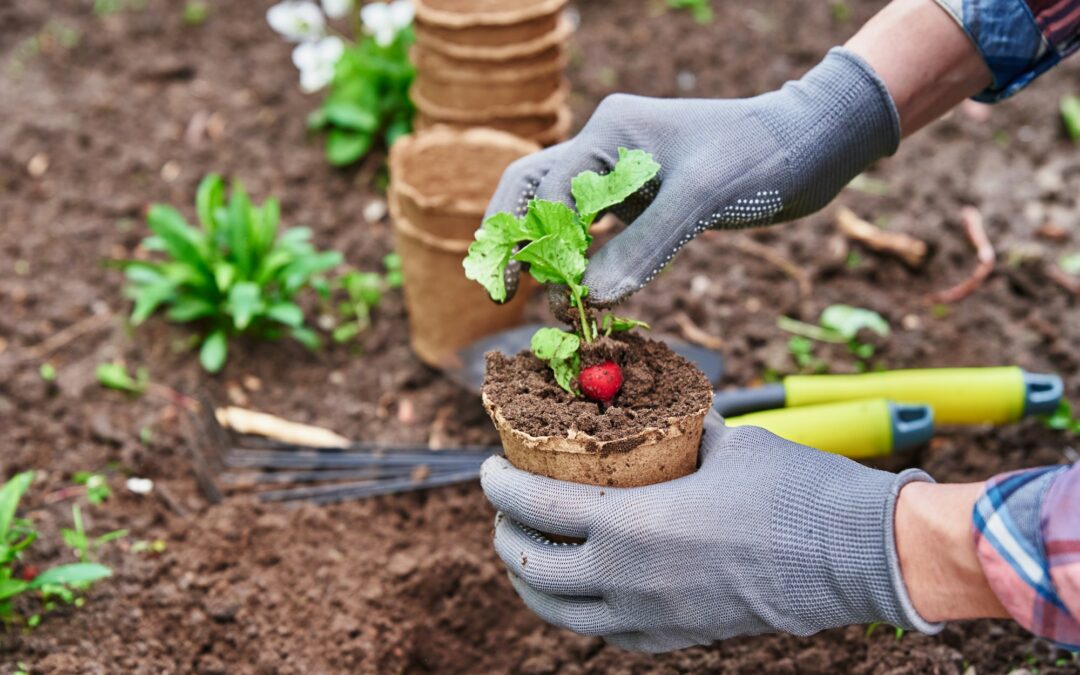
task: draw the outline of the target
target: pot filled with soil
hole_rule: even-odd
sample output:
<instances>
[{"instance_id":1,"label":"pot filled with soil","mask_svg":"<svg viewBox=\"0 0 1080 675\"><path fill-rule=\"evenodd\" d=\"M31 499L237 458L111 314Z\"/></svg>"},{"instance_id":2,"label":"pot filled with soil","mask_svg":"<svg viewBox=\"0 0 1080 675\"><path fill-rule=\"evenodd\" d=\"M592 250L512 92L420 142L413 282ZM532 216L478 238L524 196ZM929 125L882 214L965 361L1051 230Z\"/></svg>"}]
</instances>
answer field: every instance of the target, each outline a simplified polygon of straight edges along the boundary
<instances>
[{"instance_id":1,"label":"pot filled with soil","mask_svg":"<svg viewBox=\"0 0 1080 675\"><path fill-rule=\"evenodd\" d=\"M692 363L671 351L663 343L630 334L600 339L581 348L582 374L605 364L616 364L623 377L618 393L605 404L561 389L547 364L529 351L511 357L496 353L489 353L482 401L499 432L506 458L520 469L562 480L605 486L632 487L676 479L695 471L705 416L711 407L712 393L708 380Z\"/></svg>"},{"instance_id":2,"label":"pot filled with soil","mask_svg":"<svg viewBox=\"0 0 1080 675\"><path fill-rule=\"evenodd\" d=\"M598 216L646 188L661 169L647 152L619 148L619 158L608 173L582 172L571 181L574 208L560 201L530 199L524 216L502 211L486 217L463 263L467 277L479 283L496 302L507 298L506 273L509 260L527 264L528 273L541 283L559 284L565 293L566 311L557 312L569 328L545 327L533 334L529 351L513 356L489 353L482 395L484 406L498 429L508 460L519 468L558 479L591 484L625 487L644 485L678 478L694 471L705 418L713 403L710 381L695 366L659 342L640 336L636 331L649 329L643 322L615 315L588 305L588 289L582 282L588 263L585 255L592 240L588 230Z\"/></svg>"},{"instance_id":3,"label":"pot filled with soil","mask_svg":"<svg viewBox=\"0 0 1080 675\"><path fill-rule=\"evenodd\" d=\"M455 365L456 351L477 339L520 323L527 294L523 292L510 303L496 304L487 299L482 289L465 278L461 267L473 234L480 225L486 205L506 167L514 160L538 149L537 145L506 133L488 129L453 130L441 126L399 139L390 150L391 185L389 202L394 225L397 251L401 257L405 299L409 315L411 343L416 354L429 365L440 367Z\"/></svg>"},{"instance_id":4,"label":"pot filled with soil","mask_svg":"<svg viewBox=\"0 0 1080 675\"><path fill-rule=\"evenodd\" d=\"M533 53L564 39L555 35L569 31L569 27L559 14L568 0L416 0L414 4L417 40L450 55L488 54L488 58L505 58L510 55Z\"/></svg>"}]
</instances>

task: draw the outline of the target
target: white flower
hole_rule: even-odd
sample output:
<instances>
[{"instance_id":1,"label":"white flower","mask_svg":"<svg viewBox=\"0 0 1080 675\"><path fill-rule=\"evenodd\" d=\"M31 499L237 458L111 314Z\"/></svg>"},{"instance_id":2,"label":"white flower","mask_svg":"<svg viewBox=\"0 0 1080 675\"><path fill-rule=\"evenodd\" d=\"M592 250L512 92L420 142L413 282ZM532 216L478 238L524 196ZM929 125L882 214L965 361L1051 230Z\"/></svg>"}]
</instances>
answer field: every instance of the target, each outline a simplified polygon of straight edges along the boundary
<instances>
[{"instance_id":1,"label":"white flower","mask_svg":"<svg viewBox=\"0 0 1080 675\"><path fill-rule=\"evenodd\" d=\"M143 495L149 494L153 490L154 484L151 479L132 477L127 479L126 486L129 491L136 494Z\"/></svg>"},{"instance_id":2,"label":"white flower","mask_svg":"<svg viewBox=\"0 0 1080 675\"><path fill-rule=\"evenodd\" d=\"M321 38L325 32L325 18L318 5L310 0L286 0L271 7L267 12L267 20L271 28L289 40L295 42L304 42Z\"/></svg>"},{"instance_id":3,"label":"white flower","mask_svg":"<svg viewBox=\"0 0 1080 675\"><path fill-rule=\"evenodd\" d=\"M305 42L294 48L292 56L293 62L300 71L300 83L303 90L309 93L316 91L326 86L332 80L336 64L343 54L345 47L343 41L335 36L329 36L314 42Z\"/></svg>"},{"instance_id":4,"label":"white flower","mask_svg":"<svg viewBox=\"0 0 1080 675\"><path fill-rule=\"evenodd\" d=\"M411 24L413 17L413 8L411 0L395 0L387 4L381 2L364 5L361 10L361 19L367 32L372 35L380 46L387 46L392 43L397 33L402 29Z\"/></svg>"},{"instance_id":5,"label":"white flower","mask_svg":"<svg viewBox=\"0 0 1080 675\"><path fill-rule=\"evenodd\" d=\"M321 0L322 9L328 17L332 19L338 19L346 16L352 12L355 6L355 0Z\"/></svg>"}]
</instances>

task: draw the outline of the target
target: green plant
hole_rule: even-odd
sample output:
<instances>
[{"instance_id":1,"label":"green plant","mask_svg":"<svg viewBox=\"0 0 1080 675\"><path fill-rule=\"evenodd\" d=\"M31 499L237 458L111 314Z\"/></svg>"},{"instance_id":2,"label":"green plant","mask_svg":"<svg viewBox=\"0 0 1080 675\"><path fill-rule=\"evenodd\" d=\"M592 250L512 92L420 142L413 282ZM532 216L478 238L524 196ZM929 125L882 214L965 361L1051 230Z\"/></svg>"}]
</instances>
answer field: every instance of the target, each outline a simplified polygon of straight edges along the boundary
<instances>
[{"instance_id":1,"label":"green plant","mask_svg":"<svg viewBox=\"0 0 1080 675\"><path fill-rule=\"evenodd\" d=\"M40 364L39 371L39 375L43 381L50 383L54 382L57 376L57 372L55 366L48 362Z\"/></svg>"},{"instance_id":2,"label":"green plant","mask_svg":"<svg viewBox=\"0 0 1080 675\"><path fill-rule=\"evenodd\" d=\"M101 363L96 370L96 376L98 381L102 386L138 396L145 392L149 384L149 375L146 367L139 367L134 377L129 374L125 365L119 362Z\"/></svg>"},{"instance_id":3,"label":"green plant","mask_svg":"<svg viewBox=\"0 0 1080 675\"><path fill-rule=\"evenodd\" d=\"M385 274L350 270L339 277L336 284L343 290L346 297L338 306L338 314L343 321L332 330L332 338L339 343L351 340L370 327L372 310L380 303L386 291L402 286L401 262L400 257L394 252L384 257L383 262Z\"/></svg>"},{"instance_id":4,"label":"green plant","mask_svg":"<svg viewBox=\"0 0 1080 675\"><path fill-rule=\"evenodd\" d=\"M686 9L690 11L695 21L701 24L710 24L713 20L714 14L709 0L666 0L668 7L675 9Z\"/></svg>"},{"instance_id":5,"label":"green plant","mask_svg":"<svg viewBox=\"0 0 1080 675\"><path fill-rule=\"evenodd\" d=\"M1061 98L1059 107L1061 116L1067 132L1071 140L1074 142L1080 141L1080 96L1072 95L1066 95Z\"/></svg>"},{"instance_id":6,"label":"green plant","mask_svg":"<svg viewBox=\"0 0 1080 675\"><path fill-rule=\"evenodd\" d=\"M202 0L189 0L183 8L182 17L184 24L191 26L197 26L205 23L209 17L210 9L207 3Z\"/></svg>"},{"instance_id":7,"label":"green plant","mask_svg":"<svg viewBox=\"0 0 1080 675\"><path fill-rule=\"evenodd\" d=\"M577 393L574 386L580 369L579 351L582 343L592 343L602 331L605 335L645 325L640 322L608 316L597 323L584 302L589 290L581 283L587 264L586 251L593 238L587 231L599 213L620 203L636 192L655 176L660 167L645 151L620 148L618 160L610 172L604 175L589 171L577 175L570 184L576 210L560 202L537 199L530 200L525 216L519 218L508 212L495 213L486 219L469 248L464 264L466 276L482 285L494 301L504 302L507 296L504 273L511 260L529 264L529 273L539 282L564 285L577 315L577 323L572 333L553 328L540 329L531 339L532 352L550 365L560 386L572 393Z\"/></svg>"},{"instance_id":8,"label":"green plant","mask_svg":"<svg viewBox=\"0 0 1080 675\"><path fill-rule=\"evenodd\" d=\"M74 474L72 478L76 484L85 486L87 499L92 504L101 504L107 500L112 496L112 492L109 487L105 476L101 474L84 471L79 471Z\"/></svg>"},{"instance_id":9,"label":"green plant","mask_svg":"<svg viewBox=\"0 0 1080 675\"><path fill-rule=\"evenodd\" d=\"M1072 407L1068 400L1062 399L1054 412L1049 415L1042 418L1046 427L1053 430L1066 431L1080 436L1080 419L1074 416Z\"/></svg>"},{"instance_id":10,"label":"green plant","mask_svg":"<svg viewBox=\"0 0 1080 675\"><path fill-rule=\"evenodd\" d=\"M20 619L13 607L15 599L26 593L37 592L45 603L45 610L51 609L51 598L58 597L65 602L72 603L77 600L75 592L89 587L93 582L111 576L111 569L96 563L82 562L56 566L39 573L33 566L21 564L22 559L30 545L39 537L30 520L17 517L18 504L33 480L33 472L28 471L15 475L0 488L0 622L11 623ZM27 620L32 627L40 621L40 615L34 615Z\"/></svg>"},{"instance_id":11,"label":"green plant","mask_svg":"<svg viewBox=\"0 0 1080 675\"><path fill-rule=\"evenodd\" d=\"M342 255L334 251L318 252L310 242L312 232L309 228L295 227L279 232L279 203L272 197L260 206L254 205L240 183L234 181L228 200L224 179L211 173L199 185L195 201L200 228L190 226L179 212L164 204L151 205L146 219L153 235L142 242L146 249L164 254L165 261L127 261L122 264L129 282L124 292L135 301L130 320L138 326L162 306L167 307L166 318L178 322L198 322L205 327L201 337L200 362L208 372L218 372L226 361L229 338L243 333L265 339L277 339L289 335L313 350L321 343L316 333L305 325L302 309L293 301L300 292L314 285L325 272L341 263Z\"/></svg>"},{"instance_id":12,"label":"green plant","mask_svg":"<svg viewBox=\"0 0 1080 675\"><path fill-rule=\"evenodd\" d=\"M363 35L356 43L348 45L335 66L328 93L320 107L308 116L309 130L326 132L325 151L327 159L333 166L346 166L364 157L379 138L388 147L398 138L411 132L414 109L408 94L415 72L408 58L408 51L415 39L411 26L399 30L390 43L382 46L374 36Z\"/></svg>"},{"instance_id":13,"label":"green plant","mask_svg":"<svg viewBox=\"0 0 1080 675\"><path fill-rule=\"evenodd\" d=\"M857 359L856 368L864 371L867 367L867 361L874 356L876 349L873 344L862 342L859 338L860 331L868 330L882 337L888 337L891 332L888 322L877 312L847 305L839 304L827 307L820 316L818 326L784 316L778 317L777 323L778 327L802 339L797 341L794 336L789 342L788 347L800 369L821 372L828 369L828 364L813 357L813 341L840 344L846 344L849 350Z\"/></svg>"},{"instance_id":14,"label":"green plant","mask_svg":"<svg viewBox=\"0 0 1080 675\"><path fill-rule=\"evenodd\" d=\"M1074 275L1080 275L1080 253L1070 253L1061 256L1058 261L1059 266L1065 274Z\"/></svg>"},{"instance_id":15,"label":"green plant","mask_svg":"<svg viewBox=\"0 0 1080 675\"><path fill-rule=\"evenodd\" d=\"M104 16L128 10L142 10L146 8L147 4L147 0L94 0L93 9L94 14L100 16Z\"/></svg>"},{"instance_id":16,"label":"green plant","mask_svg":"<svg viewBox=\"0 0 1080 675\"><path fill-rule=\"evenodd\" d=\"M79 504L72 504L72 511L73 529L61 529L61 534L64 541L73 551L80 562L87 563L94 557L101 546L111 541L126 537L129 532L125 529L115 530L96 537L89 537L86 533Z\"/></svg>"}]
</instances>

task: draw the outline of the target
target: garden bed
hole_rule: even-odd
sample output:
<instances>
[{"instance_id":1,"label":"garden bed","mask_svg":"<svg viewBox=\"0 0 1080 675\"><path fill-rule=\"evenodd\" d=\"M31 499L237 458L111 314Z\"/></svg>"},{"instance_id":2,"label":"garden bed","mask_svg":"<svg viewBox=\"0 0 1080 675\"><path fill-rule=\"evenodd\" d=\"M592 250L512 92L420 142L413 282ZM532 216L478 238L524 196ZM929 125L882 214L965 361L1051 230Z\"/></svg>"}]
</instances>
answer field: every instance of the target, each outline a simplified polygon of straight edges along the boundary
<instances>
[{"instance_id":1,"label":"garden bed","mask_svg":"<svg viewBox=\"0 0 1080 675\"><path fill-rule=\"evenodd\" d=\"M492 444L498 438L481 405L411 355L400 294L390 294L358 347L335 345L313 356L298 344L239 343L216 379L202 373L185 331L155 318L132 334L123 328L122 276L100 261L128 256L146 233L143 214L150 201L189 205L199 178L211 171L237 176L257 197L280 196L284 221L311 226L318 246L340 250L356 267L376 268L391 246L391 226L377 215L380 156L346 172L327 167L318 139L306 140L305 115L318 101L298 92L287 46L266 28L265 3L212 2L206 23L186 25L181 1L117 2L121 10L98 16L84 0L8 3L0 11L0 323L0 423L6 428L0 476L37 468L40 477L27 499L48 543L40 551L52 561L66 556L55 543L69 506L44 503L40 495L70 484L72 472L109 466L157 481L155 494L135 497L114 478L117 497L84 513L93 531L130 528L132 539L164 539L168 547L156 557L113 546L103 557L117 575L95 587L85 608L52 614L33 632L0 636L0 674L24 662L36 672L565 672L962 673L969 663L982 675L1024 666L1062 674L1047 646L1008 622L955 622L934 638L852 626L807 639L764 635L656 657L627 653L546 625L519 602L490 543L493 514L477 484L326 508L267 507L239 497L213 507L198 496L179 411L149 397L136 400L97 387L95 366L116 357L148 368L152 378L186 392L205 385L223 399L370 440ZM921 133L871 173L888 187L884 195L848 189L837 202L930 243L929 261L921 271L861 248L846 249L833 224L833 208L793 225L752 234L711 233L688 247L674 266L628 303L624 313L651 322L655 332L684 335L698 328L724 340L728 384L749 385L766 371L794 369L778 314L814 321L824 306L843 301L879 311L895 329L875 358L891 367L1012 364L1065 376L1067 396L1080 399L1078 301L1045 275L1062 251L1079 249L1080 158L1059 127L1058 100L1078 80L1080 62L1072 61L981 121L979 112L956 114ZM827 3L715 3L716 22L700 27L685 12L651 16L651 2L576 2L581 19L569 67L578 125L609 91L670 96L740 96L766 91L803 72L883 2L852 2L850 21L837 22ZM999 471L1062 461L1066 437L1031 419L1012 428L947 431L913 459L941 480L978 480ZM923 299L965 278L976 263L959 223L960 206L978 205L1000 255L998 269L975 294L943 311ZM812 297L781 268L732 243L746 237L772 247L808 275ZM44 357L22 358L57 332L72 326L72 339ZM1036 234L1048 220L1075 233L1064 244ZM843 345L820 352L840 371L851 364ZM59 373L53 386L38 375L45 357ZM543 317L543 302L536 297L528 314Z\"/></svg>"}]
</instances>

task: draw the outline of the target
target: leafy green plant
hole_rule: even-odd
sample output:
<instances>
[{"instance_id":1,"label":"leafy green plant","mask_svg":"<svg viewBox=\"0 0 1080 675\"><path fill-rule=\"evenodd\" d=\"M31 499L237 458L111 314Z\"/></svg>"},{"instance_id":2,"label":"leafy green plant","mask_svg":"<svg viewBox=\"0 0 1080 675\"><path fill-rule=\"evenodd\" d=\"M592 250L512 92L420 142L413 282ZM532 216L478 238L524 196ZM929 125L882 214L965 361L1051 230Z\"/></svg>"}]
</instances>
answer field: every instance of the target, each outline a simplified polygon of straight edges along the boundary
<instances>
[{"instance_id":1,"label":"leafy green plant","mask_svg":"<svg viewBox=\"0 0 1080 675\"><path fill-rule=\"evenodd\" d=\"M690 11L695 21L701 24L710 24L713 20L714 14L709 0L665 0L669 8L676 9L686 9Z\"/></svg>"},{"instance_id":2,"label":"leafy green plant","mask_svg":"<svg viewBox=\"0 0 1080 675\"><path fill-rule=\"evenodd\" d=\"M369 272L350 270L341 275L337 280L337 284L345 294L345 298L338 306L338 313L342 322L333 329L332 338L339 343L351 340L370 327L372 310L377 307L388 290L398 288L402 285L401 260L397 254L391 253L384 257L383 262L385 273Z\"/></svg>"},{"instance_id":3,"label":"leafy green plant","mask_svg":"<svg viewBox=\"0 0 1080 675\"><path fill-rule=\"evenodd\" d=\"M86 533L82 517L81 510L77 504L72 504L72 511L73 529L61 528L61 534L64 541L72 550L80 562L86 563L96 556L98 549L104 544L127 536L129 532L125 529L115 530L96 537L90 537Z\"/></svg>"},{"instance_id":4,"label":"leafy green plant","mask_svg":"<svg viewBox=\"0 0 1080 675\"><path fill-rule=\"evenodd\" d=\"M464 264L466 276L482 285L494 301L504 302L507 297L504 273L511 260L529 264L529 273L539 282L564 285L578 317L573 333L553 328L542 329L533 336L531 346L533 353L550 365L560 386L572 393L577 393L574 386L580 367L579 351L582 343L590 343L600 336L645 325L640 322L606 315L598 325L586 305L587 288L581 282L587 266L586 251L592 240L588 230L599 213L620 203L636 192L655 176L660 167L645 151L620 148L618 160L610 172L603 175L588 170L572 179L571 188L576 210L560 202L537 199L530 200L525 216L519 218L508 212L495 213L486 219L469 248Z\"/></svg>"},{"instance_id":5,"label":"leafy green plant","mask_svg":"<svg viewBox=\"0 0 1080 675\"><path fill-rule=\"evenodd\" d=\"M408 51L415 38L411 26L398 31L390 44L382 45L372 36L364 35L355 43L347 46L335 66L328 93L321 106L307 117L309 130L326 132L325 151L327 159L333 166L346 166L363 158L380 138L387 148L398 138L411 132L414 109L408 94L415 72L408 58Z\"/></svg>"},{"instance_id":6,"label":"leafy green plant","mask_svg":"<svg viewBox=\"0 0 1080 675\"><path fill-rule=\"evenodd\" d=\"M206 22L210 14L210 9L208 4L203 0L189 0L183 8L182 17L184 23L189 26L196 26L201 25Z\"/></svg>"},{"instance_id":7,"label":"leafy green plant","mask_svg":"<svg viewBox=\"0 0 1080 675\"><path fill-rule=\"evenodd\" d=\"M40 365L39 370L39 375L43 381L50 383L55 382L57 375L57 370L51 363L45 362Z\"/></svg>"},{"instance_id":8,"label":"leafy green plant","mask_svg":"<svg viewBox=\"0 0 1080 675\"><path fill-rule=\"evenodd\" d=\"M813 356L813 342L844 344L857 359L856 367L859 371L867 369L867 361L875 355L876 347L859 339L860 331L868 330L882 337L887 337L892 333L888 322L879 314L870 310L841 304L826 307L819 318L819 325L810 324L785 316L778 317L778 327L795 335L789 342L789 350L800 369L822 372L828 369L828 364Z\"/></svg>"},{"instance_id":9,"label":"leafy green plant","mask_svg":"<svg viewBox=\"0 0 1080 675\"><path fill-rule=\"evenodd\" d=\"M1062 399L1054 412L1047 416L1042 417L1047 428L1060 431L1066 431L1076 435L1080 435L1080 420L1074 415L1072 407L1068 400Z\"/></svg>"},{"instance_id":10,"label":"leafy green plant","mask_svg":"<svg viewBox=\"0 0 1080 675\"><path fill-rule=\"evenodd\" d=\"M119 362L101 363L96 370L96 376L99 383L104 387L114 389L138 396L145 392L149 384L149 377L148 370L144 367L138 367L134 377L129 373L125 365Z\"/></svg>"},{"instance_id":11,"label":"leafy green plant","mask_svg":"<svg viewBox=\"0 0 1080 675\"><path fill-rule=\"evenodd\" d=\"M76 484L85 486L87 499L92 504L100 504L109 499L112 495L112 491L108 485L106 477L102 474L85 471L78 471L73 476L73 480Z\"/></svg>"},{"instance_id":12,"label":"leafy green plant","mask_svg":"<svg viewBox=\"0 0 1080 675\"><path fill-rule=\"evenodd\" d=\"M270 340L290 336L313 350L321 343L316 333L305 325L303 312L294 300L299 293L321 280L321 275L342 262L342 254L332 251L318 252L310 242L312 230L298 226L279 232L279 202L272 197L260 206L253 204L240 182L235 182L227 199L224 179L211 173L199 185L195 201L200 228L190 226L179 212L167 205L155 204L149 209L147 220L153 235L142 242L146 249L164 254L164 261L127 261L122 264L129 283L124 292L135 301L130 320L137 326L163 306L169 321L198 323L205 328L201 337L200 362L208 372L218 372L226 362L229 338L243 333Z\"/></svg>"},{"instance_id":13,"label":"leafy green plant","mask_svg":"<svg viewBox=\"0 0 1080 675\"><path fill-rule=\"evenodd\" d=\"M18 621L20 617L15 613L14 602L18 597L28 593L38 593L44 602L46 611L52 607L52 598L56 597L71 604L77 601L76 591L88 588L91 584L112 574L109 568L96 563L84 562L60 565L39 573L32 565L23 565L22 560L28 549L39 536L30 520L17 517L18 504L33 480L33 472L28 471L15 475L0 488L0 621L6 624ZM40 622L40 615L34 615L27 622L32 626Z\"/></svg>"}]
</instances>

